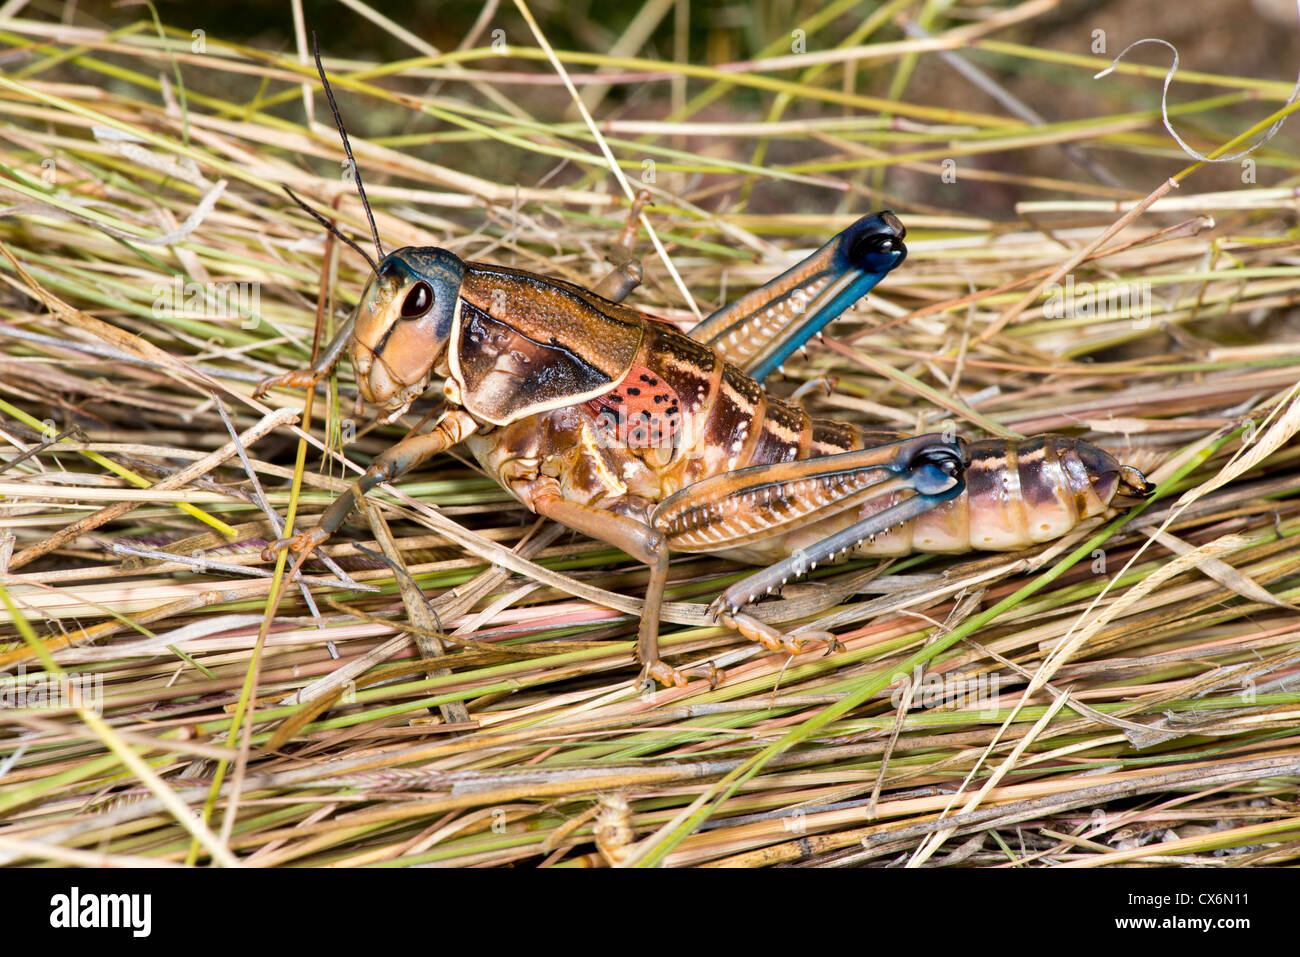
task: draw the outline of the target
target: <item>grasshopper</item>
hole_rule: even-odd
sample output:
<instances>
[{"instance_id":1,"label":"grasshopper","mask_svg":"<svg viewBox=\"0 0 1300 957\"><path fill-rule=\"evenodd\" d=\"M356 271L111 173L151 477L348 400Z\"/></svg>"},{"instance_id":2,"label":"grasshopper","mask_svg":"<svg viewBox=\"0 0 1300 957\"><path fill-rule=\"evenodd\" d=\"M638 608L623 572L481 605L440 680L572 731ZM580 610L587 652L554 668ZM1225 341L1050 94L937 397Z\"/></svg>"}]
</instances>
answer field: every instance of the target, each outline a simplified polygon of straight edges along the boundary
<instances>
[{"instance_id":1,"label":"grasshopper","mask_svg":"<svg viewBox=\"0 0 1300 957\"><path fill-rule=\"evenodd\" d=\"M348 350L361 396L393 422L439 377L446 408L429 431L404 438L372 461L361 478L326 510L317 526L271 544L266 555L288 546L302 560L335 533L368 490L461 443L502 487L532 511L622 550L650 568L636 647L643 677L682 687L691 673L718 680L714 665L682 672L663 661L658 648L659 616L672 552L711 552L771 565L726 589L710 606L714 619L767 648L797 653L814 637L835 648L833 635L787 635L743 611L745 606L836 555L1017 549L1059 537L1084 519L1144 497L1152 488L1142 475L1093 445L1061 436L971 442L938 434L907 436L811 416L799 405L765 392L760 382L815 333L863 296L906 258L904 225L889 211L861 218L793 268L703 320L689 333L619 303L638 282L639 266L630 256L593 290L521 270L464 260L438 247L406 247L384 254L371 217L378 259L354 315L312 368L269 379L257 387L312 385ZM634 235L638 202L623 234L628 248Z\"/></svg>"}]
</instances>

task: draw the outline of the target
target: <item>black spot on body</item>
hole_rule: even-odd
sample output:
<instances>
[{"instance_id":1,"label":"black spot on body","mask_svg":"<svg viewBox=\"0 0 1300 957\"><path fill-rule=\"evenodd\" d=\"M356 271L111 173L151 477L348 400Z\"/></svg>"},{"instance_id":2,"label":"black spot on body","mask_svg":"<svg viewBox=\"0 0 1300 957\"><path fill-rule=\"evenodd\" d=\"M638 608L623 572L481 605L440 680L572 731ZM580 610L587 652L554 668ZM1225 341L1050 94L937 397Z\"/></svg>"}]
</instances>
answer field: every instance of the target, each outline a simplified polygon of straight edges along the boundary
<instances>
[{"instance_id":1,"label":"black spot on body","mask_svg":"<svg viewBox=\"0 0 1300 957\"><path fill-rule=\"evenodd\" d=\"M630 396L639 397L641 393L640 389L636 387L628 387L627 392Z\"/></svg>"}]
</instances>

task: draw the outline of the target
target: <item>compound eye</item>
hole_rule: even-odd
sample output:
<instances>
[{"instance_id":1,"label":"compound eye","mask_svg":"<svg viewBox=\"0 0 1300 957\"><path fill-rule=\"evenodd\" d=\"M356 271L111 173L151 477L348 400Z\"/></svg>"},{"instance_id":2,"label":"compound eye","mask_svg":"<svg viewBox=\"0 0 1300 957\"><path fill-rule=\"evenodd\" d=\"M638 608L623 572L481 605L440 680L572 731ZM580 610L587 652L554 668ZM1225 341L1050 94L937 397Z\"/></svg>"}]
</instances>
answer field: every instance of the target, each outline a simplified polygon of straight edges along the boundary
<instances>
[{"instance_id":1,"label":"compound eye","mask_svg":"<svg viewBox=\"0 0 1300 957\"><path fill-rule=\"evenodd\" d=\"M427 282L419 281L410 290L403 301L400 310L400 317L404 319L413 319L418 318L428 312L433 303L434 297L433 291Z\"/></svg>"}]
</instances>

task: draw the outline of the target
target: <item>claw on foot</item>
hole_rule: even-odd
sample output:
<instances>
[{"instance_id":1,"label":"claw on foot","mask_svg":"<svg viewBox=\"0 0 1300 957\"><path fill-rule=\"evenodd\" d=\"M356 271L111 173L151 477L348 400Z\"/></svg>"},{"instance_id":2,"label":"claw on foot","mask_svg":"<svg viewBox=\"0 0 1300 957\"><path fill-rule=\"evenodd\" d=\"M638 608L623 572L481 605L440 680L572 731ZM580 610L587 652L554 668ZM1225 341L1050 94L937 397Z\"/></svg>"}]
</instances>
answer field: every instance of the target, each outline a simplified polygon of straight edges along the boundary
<instances>
[{"instance_id":1,"label":"claw on foot","mask_svg":"<svg viewBox=\"0 0 1300 957\"><path fill-rule=\"evenodd\" d=\"M825 655L846 650L844 646L834 634L824 631L811 631L801 633L798 637L806 643L823 642L826 646Z\"/></svg>"},{"instance_id":2,"label":"claw on foot","mask_svg":"<svg viewBox=\"0 0 1300 957\"><path fill-rule=\"evenodd\" d=\"M783 633L763 622L748 615L738 613L730 614L723 612L720 617L720 623L739 632L742 636L774 652L784 651L792 655L801 654L805 644L812 642L824 642L827 646L826 655L845 648L834 635L828 632L809 632L797 635Z\"/></svg>"},{"instance_id":3,"label":"claw on foot","mask_svg":"<svg viewBox=\"0 0 1300 957\"><path fill-rule=\"evenodd\" d=\"M321 377L318 373L310 369L300 369L263 379L256 386L252 394L254 398L260 398L271 389L279 387L306 389L314 387Z\"/></svg>"},{"instance_id":4,"label":"claw on foot","mask_svg":"<svg viewBox=\"0 0 1300 957\"><path fill-rule=\"evenodd\" d=\"M733 614L739 611L739 606L733 605L726 600L726 594L725 592L714 599L707 608L707 613L714 622L719 622L724 615Z\"/></svg>"},{"instance_id":5,"label":"claw on foot","mask_svg":"<svg viewBox=\"0 0 1300 957\"><path fill-rule=\"evenodd\" d=\"M672 667L661 660L647 664L643 670L638 685L645 685L649 679L653 679L665 687L685 687L689 682L688 676L701 677L709 681L711 691L715 689L724 676L710 660L707 665L680 670Z\"/></svg>"},{"instance_id":6,"label":"claw on foot","mask_svg":"<svg viewBox=\"0 0 1300 957\"><path fill-rule=\"evenodd\" d=\"M302 531L289 538L279 539L269 544L261 553L262 559L269 562L276 560L276 556L281 550L288 549L298 556L298 564L305 560L313 550L330 538L330 533L317 527Z\"/></svg>"},{"instance_id":7,"label":"claw on foot","mask_svg":"<svg viewBox=\"0 0 1300 957\"><path fill-rule=\"evenodd\" d=\"M718 669L711 659L706 665L693 668L685 669L684 673L705 678L709 682L710 690L716 689L725 676L723 672Z\"/></svg>"},{"instance_id":8,"label":"claw on foot","mask_svg":"<svg viewBox=\"0 0 1300 957\"><path fill-rule=\"evenodd\" d=\"M806 381L793 392L790 399L801 404L804 397L819 387L824 388L827 395L832 395L838 383L838 378L834 376L820 376Z\"/></svg>"},{"instance_id":9,"label":"claw on foot","mask_svg":"<svg viewBox=\"0 0 1300 957\"><path fill-rule=\"evenodd\" d=\"M638 682L639 685L645 685L650 678L666 687L683 687L689 682L684 674L661 660L649 663L645 666Z\"/></svg>"}]
</instances>

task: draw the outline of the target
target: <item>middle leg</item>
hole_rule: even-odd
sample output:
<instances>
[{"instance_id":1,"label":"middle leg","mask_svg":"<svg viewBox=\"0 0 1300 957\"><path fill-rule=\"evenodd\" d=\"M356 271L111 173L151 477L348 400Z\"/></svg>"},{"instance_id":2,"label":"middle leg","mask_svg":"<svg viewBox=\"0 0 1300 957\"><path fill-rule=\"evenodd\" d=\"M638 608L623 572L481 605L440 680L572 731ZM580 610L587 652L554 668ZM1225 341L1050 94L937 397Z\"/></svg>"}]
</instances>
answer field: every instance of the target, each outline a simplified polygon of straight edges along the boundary
<instances>
[{"instance_id":1,"label":"middle leg","mask_svg":"<svg viewBox=\"0 0 1300 957\"><path fill-rule=\"evenodd\" d=\"M614 264L612 270L592 289L596 294L615 302L621 302L641 283L643 275L642 264L635 254L635 243L641 212L652 196L648 190L641 189L631 204L624 227L607 258Z\"/></svg>"},{"instance_id":2,"label":"middle leg","mask_svg":"<svg viewBox=\"0 0 1300 957\"><path fill-rule=\"evenodd\" d=\"M658 641L660 612L669 570L669 552L665 536L660 532L633 518L564 499L552 488L532 496L531 506L536 512L584 534L615 546L649 567L650 578L645 597L645 606L638 628L637 656L643 667L643 675L666 685L685 686L688 673L707 678L715 686L721 675L711 662L706 668L681 671L666 664L660 656Z\"/></svg>"}]
</instances>

